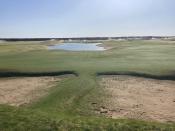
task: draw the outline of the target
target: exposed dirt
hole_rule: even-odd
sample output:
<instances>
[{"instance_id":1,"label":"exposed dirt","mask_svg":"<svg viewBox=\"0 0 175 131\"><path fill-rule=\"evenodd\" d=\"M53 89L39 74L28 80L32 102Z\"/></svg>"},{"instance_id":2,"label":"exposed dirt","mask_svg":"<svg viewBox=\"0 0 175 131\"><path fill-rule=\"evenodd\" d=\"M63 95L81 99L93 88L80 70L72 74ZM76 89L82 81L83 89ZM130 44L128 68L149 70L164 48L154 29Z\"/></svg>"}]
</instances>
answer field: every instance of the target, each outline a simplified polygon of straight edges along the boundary
<instances>
[{"instance_id":1,"label":"exposed dirt","mask_svg":"<svg viewBox=\"0 0 175 131\"><path fill-rule=\"evenodd\" d=\"M58 81L60 81L60 78L56 77L20 77L16 78L0 78L0 104L8 104L14 106L18 106L30 103L37 100L44 95L46 95L48 92L49 88L53 87L56 83Z\"/></svg>"},{"instance_id":2,"label":"exposed dirt","mask_svg":"<svg viewBox=\"0 0 175 131\"><path fill-rule=\"evenodd\" d=\"M175 122L175 81L159 80L158 80L143 78L128 76L106 76L102 78L101 84L106 92L105 100L104 100L106 104L102 105L98 108L97 113L103 114L109 117L116 118L127 118L145 120L153 121L166 122Z\"/></svg>"}]
</instances>

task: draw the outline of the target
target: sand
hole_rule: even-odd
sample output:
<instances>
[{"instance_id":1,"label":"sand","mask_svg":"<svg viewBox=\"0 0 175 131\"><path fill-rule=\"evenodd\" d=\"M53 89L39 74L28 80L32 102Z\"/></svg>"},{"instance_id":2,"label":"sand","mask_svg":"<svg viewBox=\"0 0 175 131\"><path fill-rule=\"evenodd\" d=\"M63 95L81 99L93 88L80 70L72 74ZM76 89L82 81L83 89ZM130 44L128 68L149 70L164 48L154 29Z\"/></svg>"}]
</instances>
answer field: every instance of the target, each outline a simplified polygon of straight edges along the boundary
<instances>
[{"instance_id":1,"label":"sand","mask_svg":"<svg viewBox=\"0 0 175 131\"><path fill-rule=\"evenodd\" d=\"M23 105L28 104L37 100L42 97L42 96L47 94L49 89L55 85L57 81L60 81L60 78L54 77L20 77L16 78L0 78L0 104L6 104L14 106L19 106Z\"/></svg>"},{"instance_id":2,"label":"sand","mask_svg":"<svg viewBox=\"0 0 175 131\"><path fill-rule=\"evenodd\" d=\"M152 121L167 122L175 122L175 81L161 80L157 80L153 79L143 78L128 76L105 76L107 77L103 77L100 83L102 87L104 87L105 93L106 91L106 96L104 100L105 104L100 107L99 108L98 113L106 115L107 117L118 118L127 118Z\"/></svg>"}]
</instances>

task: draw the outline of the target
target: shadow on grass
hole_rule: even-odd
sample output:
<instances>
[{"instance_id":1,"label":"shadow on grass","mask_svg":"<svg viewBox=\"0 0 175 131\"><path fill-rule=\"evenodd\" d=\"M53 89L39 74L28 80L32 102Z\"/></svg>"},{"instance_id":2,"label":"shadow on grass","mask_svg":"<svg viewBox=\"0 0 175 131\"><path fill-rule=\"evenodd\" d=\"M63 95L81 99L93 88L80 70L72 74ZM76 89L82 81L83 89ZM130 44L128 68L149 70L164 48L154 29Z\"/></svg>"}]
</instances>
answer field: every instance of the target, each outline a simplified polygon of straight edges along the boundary
<instances>
[{"instance_id":1,"label":"shadow on grass","mask_svg":"<svg viewBox=\"0 0 175 131\"><path fill-rule=\"evenodd\" d=\"M97 76L110 75L126 75L138 77L149 78L160 80L175 80L175 74L169 75L156 75L143 73L133 72L117 72L113 71L115 72L100 72L96 73Z\"/></svg>"},{"instance_id":2,"label":"shadow on grass","mask_svg":"<svg viewBox=\"0 0 175 131\"><path fill-rule=\"evenodd\" d=\"M68 75L72 75L79 76L77 75L79 74L74 71L60 71L56 72L0 72L0 77L34 77L49 76L55 76Z\"/></svg>"}]
</instances>

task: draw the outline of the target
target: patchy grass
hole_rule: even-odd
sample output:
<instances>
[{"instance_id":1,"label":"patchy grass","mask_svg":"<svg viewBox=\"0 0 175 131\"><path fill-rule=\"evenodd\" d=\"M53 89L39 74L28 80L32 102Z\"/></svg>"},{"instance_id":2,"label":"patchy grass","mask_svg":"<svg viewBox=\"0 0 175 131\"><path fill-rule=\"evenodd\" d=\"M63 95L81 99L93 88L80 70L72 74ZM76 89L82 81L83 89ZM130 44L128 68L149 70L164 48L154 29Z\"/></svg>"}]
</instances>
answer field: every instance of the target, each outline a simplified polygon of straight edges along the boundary
<instances>
[{"instance_id":1,"label":"patchy grass","mask_svg":"<svg viewBox=\"0 0 175 131\"><path fill-rule=\"evenodd\" d=\"M95 131L99 130L99 131L103 130L114 131L162 131L174 131L175 127L171 124L152 123L148 122L133 120L122 119L120 120L107 119L100 117L81 117L63 118L65 119L60 118L54 119L49 118L46 114L39 112L34 111L25 109L17 108L6 106L1 106L0 111L0 117L1 121L0 124L1 130L35 130L50 131L50 130L54 131L61 130L82 131L86 130L89 131Z\"/></svg>"}]
</instances>

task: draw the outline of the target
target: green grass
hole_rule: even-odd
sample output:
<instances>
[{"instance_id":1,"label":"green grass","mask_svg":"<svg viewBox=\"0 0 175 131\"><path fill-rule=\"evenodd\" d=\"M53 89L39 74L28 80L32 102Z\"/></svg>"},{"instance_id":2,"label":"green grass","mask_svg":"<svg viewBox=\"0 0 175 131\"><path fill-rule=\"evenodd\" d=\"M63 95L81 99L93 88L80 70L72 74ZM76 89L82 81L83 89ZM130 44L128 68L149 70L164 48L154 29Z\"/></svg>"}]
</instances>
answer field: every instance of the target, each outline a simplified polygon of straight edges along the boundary
<instances>
[{"instance_id":1,"label":"green grass","mask_svg":"<svg viewBox=\"0 0 175 131\"><path fill-rule=\"evenodd\" d=\"M54 88L50 90L49 94L37 102L26 106L16 108L5 105L0 105L0 130L75 130L92 130L96 131L101 130L135 131L171 131L175 130L175 123L154 123L135 120L116 120L110 119L94 114L93 107L91 103L96 102L99 106L103 105L105 93L102 88L98 85L98 78L95 74L102 72L133 72L159 76L175 76L175 43L167 41L126 41L120 42L110 41L108 42L104 42L105 46L110 46L114 49L102 52L78 52L56 51L47 51L45 46L52 43L47 42L43 43L29 42L28 43L22 42L5 43L0 45L0 71L15 72L48 72L71 71L77 72L80 76L76 77L70 77L65 79L59 83Z\"/></svg>"}]
</instances>

